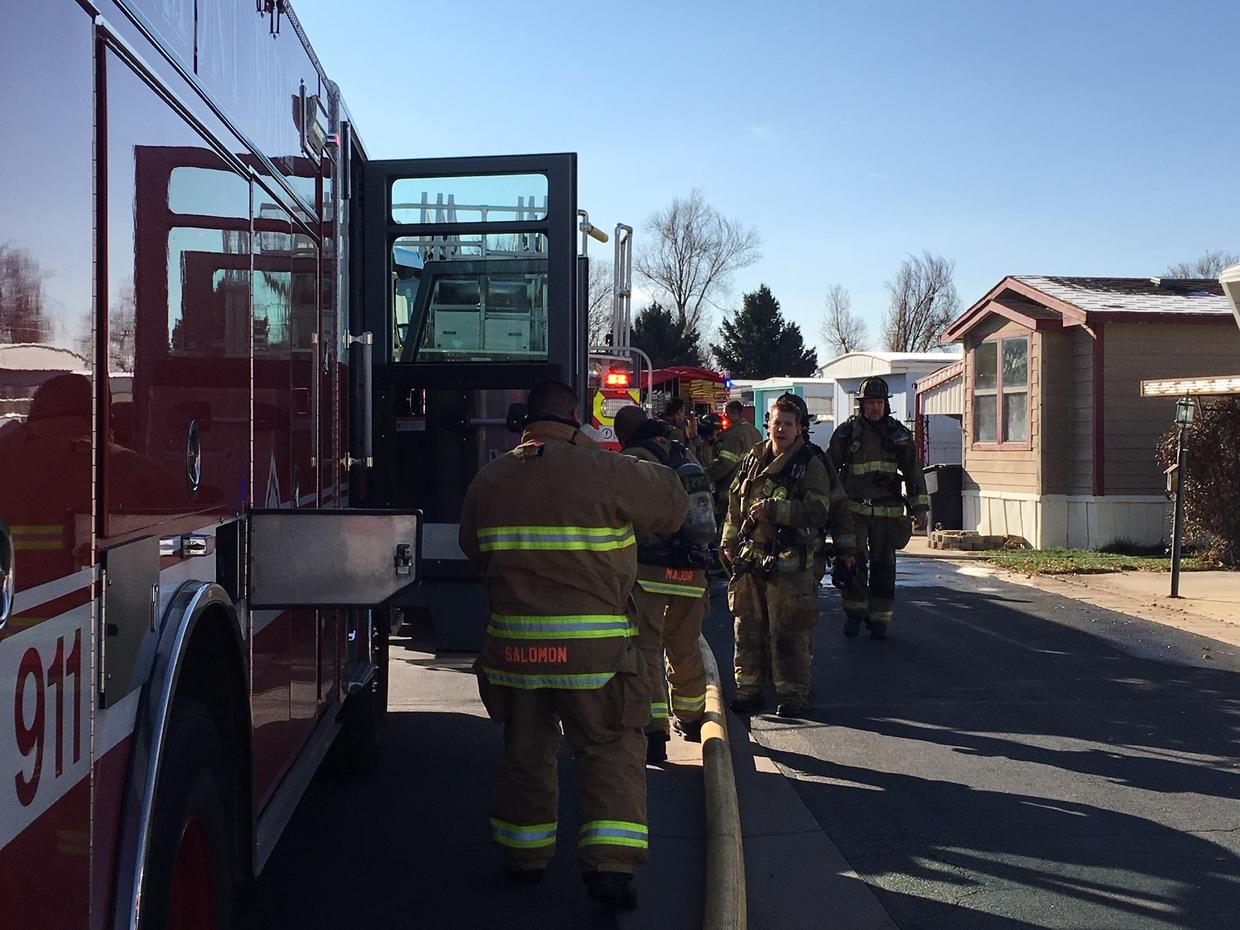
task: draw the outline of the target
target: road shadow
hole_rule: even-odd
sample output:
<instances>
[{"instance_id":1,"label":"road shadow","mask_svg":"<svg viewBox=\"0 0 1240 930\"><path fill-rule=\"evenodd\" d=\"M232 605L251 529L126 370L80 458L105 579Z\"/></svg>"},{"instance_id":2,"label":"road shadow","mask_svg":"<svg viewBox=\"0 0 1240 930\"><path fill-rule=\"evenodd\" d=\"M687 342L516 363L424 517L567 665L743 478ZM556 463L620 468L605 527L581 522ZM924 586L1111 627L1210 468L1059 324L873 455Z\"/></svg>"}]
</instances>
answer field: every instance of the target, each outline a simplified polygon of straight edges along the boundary
<instances>
[{"instance_id":1,"label":"road shadow","mask_svg":"<svg viewBox=\"0 0 1240 930\"><path fill-rule=\"evenodd\" d=\"M389 712L386 750L379 765L365 777L342 780L325 767L312 783L258 883L246 926L265 930L348 927L466 930L497 927L531 930L578 928L696 930L702 918L704 874L701 767L675 760L647 769L650 860L637 876L639 909L617 917L587 898L576 864L576 839L580 822L575 762L565 744L558 755L561 791L557 850L543 882L532 887L511 882L504 874L502 857L490 840L488 816L502 755L502 728L476 713L421 709Z\"/></svg>"},{"instance_id":2,"label":"road shadow","mask_svg":"<svg viewBox=\"0 0 1240 930\"><path fill-rule=\"evenodd\" d=\"M804 803L902 928L1149 927L1207 930L1240 926L1240 665L1233 653L1207 640L1065 599L985 579L986 592L903 586L891 641L843 640L835 592L824 593L824 622L817 628L813 706L802 722L759 716L745 723L774 761L790 770ZM725 669L731 657L730 621L718 590L708 634Z\"/></svg>"}]
</instances>

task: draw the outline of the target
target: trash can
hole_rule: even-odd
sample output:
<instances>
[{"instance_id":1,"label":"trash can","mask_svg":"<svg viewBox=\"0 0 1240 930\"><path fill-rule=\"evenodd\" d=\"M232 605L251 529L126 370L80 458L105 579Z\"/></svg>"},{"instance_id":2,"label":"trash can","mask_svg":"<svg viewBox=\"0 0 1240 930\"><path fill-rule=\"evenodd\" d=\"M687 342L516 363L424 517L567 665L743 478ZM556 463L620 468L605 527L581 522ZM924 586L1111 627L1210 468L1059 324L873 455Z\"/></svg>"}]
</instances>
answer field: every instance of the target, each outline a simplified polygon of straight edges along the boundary
<instances>
[{"instance_id":1,"label":"trash can","mask_svg":"<svg viewBox=\"0 0 1240 930\"><path fill-rule=\"evenodd\" d=\"M962 498L963 466L958 464L936 464L923 468L930 504L928 523L928 529L963 529L963 507Z\"/></svg>"}]
</instances>

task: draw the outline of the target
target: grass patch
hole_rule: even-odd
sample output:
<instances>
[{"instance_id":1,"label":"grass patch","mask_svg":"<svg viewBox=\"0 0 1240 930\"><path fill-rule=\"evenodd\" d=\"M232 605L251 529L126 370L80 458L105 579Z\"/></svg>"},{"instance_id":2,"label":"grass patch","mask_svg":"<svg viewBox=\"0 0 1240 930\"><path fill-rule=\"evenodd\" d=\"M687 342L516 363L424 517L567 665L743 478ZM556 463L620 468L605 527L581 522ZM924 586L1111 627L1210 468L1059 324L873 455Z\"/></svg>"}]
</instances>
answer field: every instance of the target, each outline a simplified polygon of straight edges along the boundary
<instances>
[{"instance_id":1,"label":"grass patch","mask_svg":"<svg viewBox=\"0 0 1240 930\"><path fill-rule=\"evenodd\" d=\"M1028 574L1081 574L1132 571L1157 572L1170 572L1171 557L1124 554L1081 549L1046 549L1042 550L992 550L977 553L980 557L999 567ZM1215 566L1195 558L1183 557L1180 568L1185 571L1205 570Z\"/></svg>"}]
</instances>

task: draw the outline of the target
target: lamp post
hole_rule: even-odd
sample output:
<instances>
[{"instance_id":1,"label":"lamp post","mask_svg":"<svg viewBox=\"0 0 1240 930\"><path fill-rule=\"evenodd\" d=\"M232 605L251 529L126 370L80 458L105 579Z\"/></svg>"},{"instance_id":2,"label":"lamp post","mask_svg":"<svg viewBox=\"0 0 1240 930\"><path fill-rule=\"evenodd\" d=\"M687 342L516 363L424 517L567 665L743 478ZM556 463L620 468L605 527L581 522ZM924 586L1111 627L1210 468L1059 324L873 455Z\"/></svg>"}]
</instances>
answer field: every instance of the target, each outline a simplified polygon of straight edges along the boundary
<instances>
[{"instance_id":1,"label":"lamp post","mask_svg":"<svg viewBox=\"0 0 1240 930\"><path fill-rule=\"evenodd\" d=\"M1186 434L1194 419L1197 405L1196 399L1187 394L1176 403L1175 423L1179 428L1176 473L1176 483L1171 564L1171 597L1178 598L1181 554L1184 522L1184 492L1186 461Z\"/></svg>"}]
</instances>

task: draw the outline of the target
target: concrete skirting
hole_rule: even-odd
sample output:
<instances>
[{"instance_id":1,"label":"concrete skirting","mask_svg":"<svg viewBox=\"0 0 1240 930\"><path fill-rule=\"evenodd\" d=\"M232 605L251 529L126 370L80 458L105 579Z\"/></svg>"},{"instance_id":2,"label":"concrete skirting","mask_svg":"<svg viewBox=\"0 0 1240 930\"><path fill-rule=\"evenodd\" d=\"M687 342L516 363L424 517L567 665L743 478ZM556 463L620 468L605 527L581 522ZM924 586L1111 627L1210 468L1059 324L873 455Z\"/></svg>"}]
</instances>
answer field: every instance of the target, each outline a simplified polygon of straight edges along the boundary
<instances>
[{"instance_id":1,"label":"concrete skirting","mask_svg":"<svg viewBox=\"0 0 1240 930\"><path fill-rule=\"evenodd\" d=\"M1161 495L1096 496L1092 495L1039 495L1022 492L983 489L963 491L964 527L985 535L1022 537L1036 548L1073 548L1098 549L1119 541L1151 546L1166 542L1170 503Z\"/></svg>"}]
</instances>

